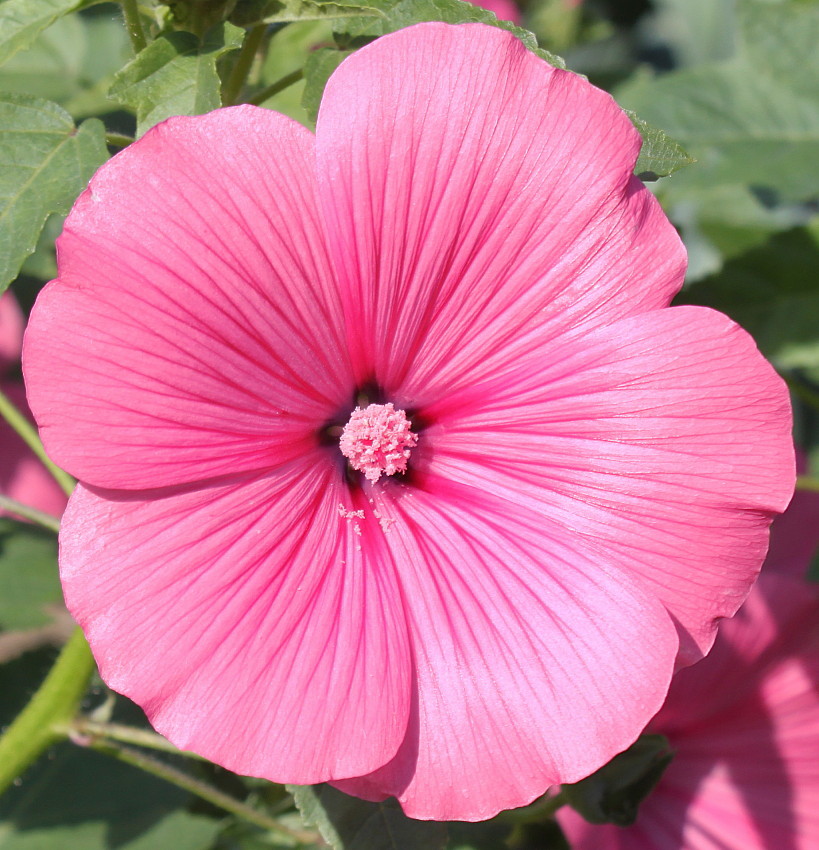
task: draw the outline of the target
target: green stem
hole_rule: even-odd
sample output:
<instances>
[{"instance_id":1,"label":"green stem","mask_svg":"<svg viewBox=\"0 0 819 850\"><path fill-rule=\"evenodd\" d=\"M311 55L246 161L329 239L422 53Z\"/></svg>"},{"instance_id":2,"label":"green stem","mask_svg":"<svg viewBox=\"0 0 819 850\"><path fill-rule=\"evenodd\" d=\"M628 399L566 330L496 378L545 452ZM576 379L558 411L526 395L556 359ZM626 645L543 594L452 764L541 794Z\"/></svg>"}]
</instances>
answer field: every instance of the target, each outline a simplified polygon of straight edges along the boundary
<instances>
[{"instance_id":1,"label":"green stem","mask_svg":"<svg viewBox=\"0 0 819 850\"><path fill-rule=\"evenodd\" d=\"M45 452L41 441L34 427L29 421L1 390L0 392L0 414L29 447L46 468L68 496L72 494L75 484L73 478L54 464Z\"/></svg>"},{"instance_id":2,"label":"green stem","mask_svg":"<svg viewBox=\"0 0 819 850\"><path fill-rule=\"evenodd\" d=\"M126 26L133 50L136 55L140 52L147 46L147 42L142 25L142 21L138 7L138 0L121 0L121 4Z\"/></svg>"},{"instance_id":3,"label":"green stem","mask_svg":"<svg viewBox=\"0 0 819 850\"><path fill-rule=\"evenodd\" d=\"M819 492L819 478L807 475L798 475L796 482L796 489L804 491Z\"/></svg>"},{"instance_id":4,"label":"green stem","mask_svg":"<svg viewBox=\"0 0 819 850\"><path fill-rule=\"evenodd\" d=\"M115 147L124 148L131 144L134 140L134 138L125 134L109 131L106 134L106 144Z\"/></svg>"},{"instance_id":5,"label":"green stem","mask_svg":"<svg viewBox=\"0 0 819 850\"><path fill-rule=\"evenodd\" d=\"M111 740L92 737L88 743L89 747L143 770L195 795L208 802L240 818L261 828L303 843L316 842L317 836L313 833L290 829L274 819L246 804L224 793L207 783L140 751Z\"/></svg>"},{"instance_id":6,"label":"green stem","mask_svg":"<svg viewBox=\"0 0 819 850\"><path fill-rule=\"evenodd\" d=\"M303 69L298 69L275 82L259 92L248 100L247 102L254 105L259 105L270 98L294 84L303 78Z\"/></svg>"},{"instance_id":7,"label":"green stem","mask_svg":"<svg viewBox=\"0 0 819 850\"><path fill-rule=\"evenodd\" d=\"M166 739L154 732L121 724L95 721L87 717L77 716L67 728L68 732L73 735L86 736L101 740L106 739L127 743L177 755L182 755L197 759L202 758L196 754L181 751Z\"/></svg>"},{"instance_id":8,"label":"green stem","mask_svg":"<svg viewBox=\"0 0 819 850\"><path fill-rule=\"evenodd\" d=\"M78 627L64 647L46 678L23 710L14 720L0 739L0 794L4 791L12 782L50 746L65 737L63 730L67 721L73 717L85 693L96 665L82 631Z\"/></svg>"},{"instance_id":9,"label":"green stem","mask_svg":"<svg viewBox=\"0 0 819 850\"><path fill-rule=\"evenodd\" d=\"M253 26L247 33L238 56L228 79L224 85L222 95L222 102L224 106L232 105L236 102L246 81L260 47L265 37L267 27L264 23Z\"/></svg>"},{"instance_id":10,"label":"green stem","mask_svg":"<svg viewBox=\"0 0 819 850\"><path fill-rule=\"evenodd\" d=\"M0 495L0 508L39 525L58 534L60 527L60 521L58 518L6 496Z\"/></svg>"}]
</instances>

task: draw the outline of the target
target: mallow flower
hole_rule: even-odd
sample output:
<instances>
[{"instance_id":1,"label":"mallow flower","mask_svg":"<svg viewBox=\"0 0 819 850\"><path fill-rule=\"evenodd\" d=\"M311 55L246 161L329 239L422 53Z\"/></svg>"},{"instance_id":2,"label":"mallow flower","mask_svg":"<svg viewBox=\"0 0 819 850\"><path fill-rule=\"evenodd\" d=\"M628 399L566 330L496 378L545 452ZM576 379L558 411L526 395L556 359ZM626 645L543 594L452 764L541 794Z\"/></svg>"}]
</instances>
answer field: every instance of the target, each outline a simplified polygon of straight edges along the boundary
<instances>
[{"instance_id":1,"label":"mallow flower","mask_svg":"<svg viewBox=\"0 0 819 850\"><path fill-rule=\"evenodd\" d=\"M819 494L798 493L787 513L774 524L771 551L758 581L740 612L722 625L713 650L705 660L675 676L665 705L649 725L649 731L666 735L675 756L655 789L640 807L636 823L627 827L591 825L567 808L557 814L575 850L813 850L819 843L819 585L804 580L805 571L819 540Z\"/></svg>"},{"instance_id":2,"label":"mallow flower","mask_svg":"<svg viewBox=\"0 0 819 850\"><path fill-rule=\"evenodd\" d=\"M787 390L744 331L718 312L668 305L684 278L685 250L653 197L632 174L641 138L611 97L577 76L548 66L507 32L487 26L426 23L383 37L345 60L327 84L315 135L281 115L247 105L163 122L100 169L71 212L59 243L59 278L42 291L31 319L24 356L31 403L51 457L81 480L62 523L61 573L68 606L86 633L105 681L143 706L154 727L174 743L242 773L295 783L326 781L370 800L392 795L416 818L477 820L528 802L554 783L581 779L631 743L663 703L673 669L708 652L718 619L733 614L747 595L766 550L769 520L787 504L794 483Z\"/></svg>"}]
</instances>

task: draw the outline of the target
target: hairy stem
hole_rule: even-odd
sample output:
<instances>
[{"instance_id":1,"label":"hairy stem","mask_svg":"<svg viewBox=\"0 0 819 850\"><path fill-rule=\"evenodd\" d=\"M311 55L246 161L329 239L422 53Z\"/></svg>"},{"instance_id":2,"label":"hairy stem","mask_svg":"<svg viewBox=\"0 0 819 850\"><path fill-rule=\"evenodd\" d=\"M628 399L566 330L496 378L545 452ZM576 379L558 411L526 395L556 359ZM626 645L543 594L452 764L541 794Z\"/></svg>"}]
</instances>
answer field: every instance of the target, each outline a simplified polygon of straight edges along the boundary
<instances>
[{"instance_id":1,"label":"hairy stem","mask_svg":"<svg viewBox=\"0 0 819 850\"><path fill-rule=\"evenodd\" d=\"M23 710L14 720L0 739L0 794L4 791L12 782L50 746L65 737L64 729L67 721L75 715L96 666L82 631L78 627L66 644L40 687Z\"/></svg>"},{"instance_id":2,"label":"hairy stem","mask_svg":"<svg viewBox=\"0 0 819 850\"><path fill-rule=\"evenodd\" d=\"M138 0L121 0L121 4L126 27L134 53L137 54L147 46L147 42L143 28L140 13L138 7Z\"/></svg>"}]
</instances>

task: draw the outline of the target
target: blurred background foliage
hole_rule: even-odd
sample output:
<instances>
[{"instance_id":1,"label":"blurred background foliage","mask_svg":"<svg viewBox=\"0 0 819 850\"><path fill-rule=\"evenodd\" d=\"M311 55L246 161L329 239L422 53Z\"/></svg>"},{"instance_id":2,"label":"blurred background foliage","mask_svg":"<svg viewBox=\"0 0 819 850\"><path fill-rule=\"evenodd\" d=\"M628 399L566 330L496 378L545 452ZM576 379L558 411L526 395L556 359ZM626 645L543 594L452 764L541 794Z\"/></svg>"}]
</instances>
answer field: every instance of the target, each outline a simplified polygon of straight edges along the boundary
<instances>
[{"instance_id":1,"label":"blurred background foliage","mask_svg":"<svg viewBox=\"0 0 819 850\"><path fill-rule=\"evenodd\" d=\"M615 95L619 102L677 141L697 162L651 185L685 241L690 257L688 280L678 302L709 305L727 313L748 329L793 389L797 442L808 452L810 468L819 469L819 5L808 0L528 0L520 5L523 24L546 50ZM70 204L101 160L144 129L172 112L202 112L225 102L252 100L312 126L324 81L348 52L378 33L421 19L452 19L458 0L383 0L340 4L271 0L139 6L142 24L150 34L165 33L136 59L118 4L39 0L40 20L21 28L21 0L0 0L0 228L0 243L14 294L26 312L44 283L56 274L54 242ZM328 788L294 789L304 823L287 789L233 775L202 761L168 753L150 756L261 815L254 823L160 777L133 768L113 741L107 752L92 735L78 734L48 751L0 800L1 850L252 850L326 847L326 840L349 850L436 850L518 850L566 847L542 804L477 825L408 822L394 806L352 802ZM8 725L42 680L70 629L56 577L54 536L8 516L0 520L0 726ZM21 97L40 97L63 108L43 118L67 160L39 186L37 200L13 206L23 191L6 150ZM148 729L139 709L96 683L82 707L88 722ZM39 239L23 245L14 227L36 228L45 220ZM251 63L237 86L236 63L244 54ZM384 18L360 17L361 7L382 10ZM6 380L20 385L19 366L11 365ZM255 38L255 50L238 52L243 40Z\"/></svg>"}]
</instances>

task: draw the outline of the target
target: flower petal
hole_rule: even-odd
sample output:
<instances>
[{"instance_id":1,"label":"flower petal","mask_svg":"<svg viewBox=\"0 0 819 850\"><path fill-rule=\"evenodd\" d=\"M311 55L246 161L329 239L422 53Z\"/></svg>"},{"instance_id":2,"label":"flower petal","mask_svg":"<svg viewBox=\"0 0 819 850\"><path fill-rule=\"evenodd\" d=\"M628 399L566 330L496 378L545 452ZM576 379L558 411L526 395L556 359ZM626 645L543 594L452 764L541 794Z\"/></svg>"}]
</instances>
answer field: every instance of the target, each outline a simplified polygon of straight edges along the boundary
<instances>
[{"instance_id":1,"label":"flower petal","mask_svg":"<svg viewBox=\"0 0 819 850\"><path fill-rule=\"evenodd\" d=\"M73 209L59 243L59 277L39 297L27 335L24 362L31 403L49 453L61 465L90 485L120 488L146 488L183 483L236 472L269 469L300 455L315 443L315 431L352 393L347 358L339 335L342 322L317 217L312 135L288 119L267 110L246 106L217 111L206 116L170 118L101 167Z\"/></svg>"},{"instance_id":2,"label":"flower petal","mask_svg":"<svg viewBox=\"0 0 819 850\"><path fill-rule=\"evenodd\" d=\"M482 492L430 476L416 477L411 487L373 488L373 503L400 574L412 637L417 683L416 703L405 742L392 762L370 776L338 783L342 789L372 799L394 794L411 818L479 820L531 801L553 783L578 780L628 746L663 700L677 649L676 629L662 606L627 578L587 551L565 545L547 520Z\"/></svg>"},{"instance_id":3,"label":"flower petal","mask_svg":"<svg viewBox=\"0 0 819 850\"><path fill-rule=\"evenodd\" d=\"M474 486L487 488L562 525L566 541L572 537L595 549L608 562L640 580L647 592L660 598L680 624L682 663L696 661L712 644L718 619L733 614L744 600L766 553L770 518L786 507L794 485L790 411L786 386L756 350L751 337L723 315L703 308L679 307L625 319L580 338L559 341L513 371L474 386L422 411L435 424L422 435L414 460L417 466Z\"/></svg>"},{"instance_id":4,"label":"flower petal","mask_svg":"<svg viewBox=\"0 0 819 850\"><path fill-rule=\"evenodd\" d=\"M388 553L360 544L347 502L346 487L332 464L321 474L313 457L272 474L189 490L146 494L145 499L110 491L94 492L80 485L65 514L61 536L61 572L67 605L85 631L106 683L141 704L155 728L180 748L192 750L235 771L280 781L309 783L364 773L391 759L405 733L409 709L411 665L404 612Z\"/></svg>"},{"instance_id":5,"label":"flower petal","mask_svg":"<svg viewBox=\"0 0 819 850\"><path fill-rule=\"evenodd\" d=\"M386 36L346 59L328 82L317 123L317 156L320 192L332 257L338 270L352 354L360 380L374 379L400 407L409 399L418 404L493 371L524 355L531 345L576 325L591 326L637 312L666 306L683 281L685 254L679 239L652 196L631 174L640 145L639 135L612 98L575 74L554 69L529 51L509 33L487 26L427 23Z\"/></svg>"}]
</instances>

